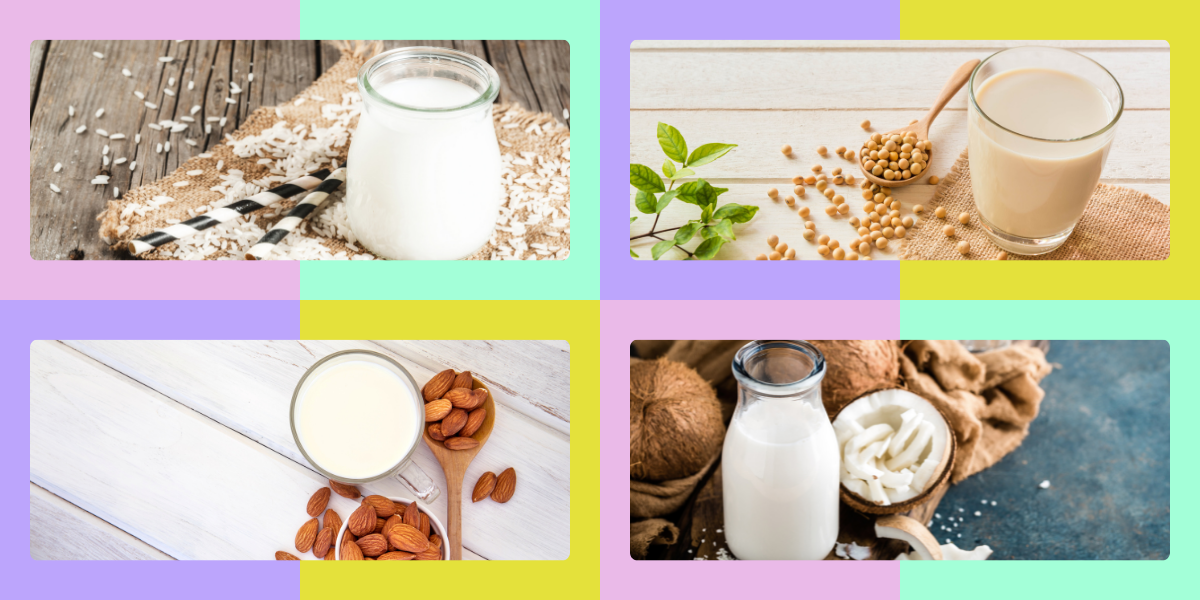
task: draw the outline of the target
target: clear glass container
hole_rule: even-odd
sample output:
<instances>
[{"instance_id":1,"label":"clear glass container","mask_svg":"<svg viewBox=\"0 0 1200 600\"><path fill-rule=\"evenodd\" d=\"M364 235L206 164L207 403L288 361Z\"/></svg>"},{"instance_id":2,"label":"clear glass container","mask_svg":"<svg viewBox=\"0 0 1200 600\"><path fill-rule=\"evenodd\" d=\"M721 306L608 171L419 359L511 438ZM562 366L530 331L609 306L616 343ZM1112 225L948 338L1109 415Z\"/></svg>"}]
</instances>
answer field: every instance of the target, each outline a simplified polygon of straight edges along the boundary
<instances>
[{"instance_id":1,"label":"clear glass container","mask_svg":"<svg viewBox=\"0 0 1200 600\"><path fill-rule=\"evenodd\" d=\"M358 72L358 87L365 106L349 150L345 202L351 229L363 246L384 259L447 260L468 257L489 241L498 218L502 197L500 153L493 122L493 105L500 88L498 75L490 65L475 56L447 48L411 47L388 51L371 58Z\"/></svg>"},{"instance_id":2,"label":"clear glass container","mask_svg":"<svg viewBox=\"0 0 1200 600\"><path fill-rule=\"evenodd\" d=\"M722 460L724 531L730 550L739 559L763 559L820 560L826 557L836 541L839 529L840 459L834 431L822 402L821 383L827 366L820 350L805 341L754 341L739 350L731 365L738 384L738 402L724 441Z\"/></svg>"},{"instance_id":3,"label":"clear glass container","mask_svg":"<svg viewBox=\"0 0 1200 600\"><path fill-rule=\"evenodd\" d=\"M1097 185L1123 111L1123 93L1118 82L1103 66L1076 52L1059 48L1029 46L1001 50L979 63L968 84L969 167L974 199L985 234L999 247L1015 254L1036 255L1048 253L1059 247L1071 235ZM1035 130L1076 132L1059 138L1028 135ZM992 107L992 114L981 108L981 104Z\"/></svg>"}]
</instances>

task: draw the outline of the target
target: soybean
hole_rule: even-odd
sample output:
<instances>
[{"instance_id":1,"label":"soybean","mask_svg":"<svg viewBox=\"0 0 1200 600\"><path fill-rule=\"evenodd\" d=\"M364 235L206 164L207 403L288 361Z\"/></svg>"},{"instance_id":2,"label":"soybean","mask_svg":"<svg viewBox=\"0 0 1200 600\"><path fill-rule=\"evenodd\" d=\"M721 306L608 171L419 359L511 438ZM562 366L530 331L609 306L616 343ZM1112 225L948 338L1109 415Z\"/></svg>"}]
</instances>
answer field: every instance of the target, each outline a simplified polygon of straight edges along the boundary
<instances>
[{"instance_id":1,"label":"soybean","mask_svg":"<svg viewBox=\"0 0 1200 600\"><path fill-rule=\"evenodd\" d=\"M943 228L943 232L946 237L954 237L955 233L955 228L951 225L947 225Z\"/></svg>"},{"instance_id":2,"label":"soybean","mask_svg":"<svg viewBox=\"0 0 1200 600\"><path fill-rule=\"evenodd\" d=\"M957 245L957 249L960 254L965 255L970 253L970 243L966 241L962 241Z\"/></svg>"},{"instance_id":3,"label":"soybean","mask_svg":"<svg viewBox=\"0 0 1200 600\"><path fill-rule=\"evenodd\" d=\"M783 145L781 149L782 154L790 156L792 152L792 147L789 145Z\"/></svg>"},{"instance_id":4,"label":"soybean","mask_svg":"<svg viewBox=\"0 0 1200 600\"><path fill-rule=\"evenodd\" d=\"M958 219L961 224L965 225L970 222L970 216L968 212L964 212L959 215Z\"/></svg>"},{"instance_id":5,"label":"soybean","mask_svg":"<svg viewBox=\"0 0 1200 600\"><path fill-rule=\"evenodd\" d=\"M940 219L945 219L947 212L944 207L938 207L935 211L935 216Z\"/></svg>"}]
</instances>

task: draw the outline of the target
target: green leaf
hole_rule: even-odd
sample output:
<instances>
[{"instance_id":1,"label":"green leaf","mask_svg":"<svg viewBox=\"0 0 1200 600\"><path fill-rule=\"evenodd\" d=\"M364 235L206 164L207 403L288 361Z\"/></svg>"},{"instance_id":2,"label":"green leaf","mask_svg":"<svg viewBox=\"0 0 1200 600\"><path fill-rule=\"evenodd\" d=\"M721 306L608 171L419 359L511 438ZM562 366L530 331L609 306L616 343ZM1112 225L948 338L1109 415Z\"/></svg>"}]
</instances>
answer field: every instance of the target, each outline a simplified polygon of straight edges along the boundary
<instances>
[{"instance_id":1,"label":"green leaf","mask_svg":"<svg viewBox=\"0 0 1200 600\"><path fill-rule=\"evenodd\" d=\"M703 182L704 184L698 191L696 198L700 206L715 206L718 194L712 186L706 182Z\"/></svg>"},{"instance_id":2,"label":"green leaf","mask_svg":"<svg viewBox=\"0 0 1200 600\"><path fill-rule=\"evenodd\" d=\"M738 145L734 144L709 143L711 144L705 144L695 149L688 158L685 164L688 166L698 166L710 163L720 158Z\"/></svg>"},{"instance_id":3,"label":"green leaf","mask_svg":"<svg viewBox=\"0 0 1200 600\"><path fill-rule=\"evenodd\" d=\"M638 217L636 216L632 217L630 217L630 222L631 224L636 221Z\"/></svg>"},{"instance_id":4,"label":"green leaf","mask_svg":"<svg viewBox=\"0 0 1200 600\"><path fill-rule=\"evenodd\" d=\"M653 170L646 166L638 164L630 164L630 183L637 189L649 193L657 193L665 191L662 179Z\"/></svg>"},{"instance_id":5,"label":"green leaf","mask_svg":"<svg viewBox=\"0 0 1200 600\"><path fill-rule=\"evenodd\" d=\"M669 239L658 242L652 247L652 256L654 260L657 260L669 250L676 245L675 241L673 239Z\"/></svg>"},{"instance_id":6,"label":"green leaf","mask_svg":"<svg viewBox=\"0 0 1200 600\"><path fill-rule=\"evenodd\" d=\"M676 189L666 191L658 201L655 210L656 213L661 213L678 194L680 190Z\"/></svg>"},{"instance_id":7,"label":"green leaf","mask_svg":"<svg viewBox=\"0 0 1200 600\"><path fill-rule=\"evenodd\" d=\"M702 179L692 182L686 183L679 187L679 199L692 204L703 207L715 204L718 193L709 183Z\"/></svg>"},{"instance_id":8,"label":"green leaf","mask_svg":"<svg viewBox=\"0 0 1200 600\"><path fill-rule=\"evenodd\" d=\"M713 215L713 219L729 219L734 223L745 223L751 220L758 210L757 206L745 206L734 203L729 203L720 207Z\"/></svg>"},{"instance_id":9,"label":"green leaf","mask_svg":"<svg viewBox=\"0 0 1200 600\"><path fill-rule=\"evenodd\" d=\"M688 243L702 226L702 224L697 222L691 222L677 230L675 235L674 240L677 245L682 245Z\"/></svg>"},{"instance_id":10,"label":"green leaf","mask_svg":"<svg viewBox=\"0 0 1200 600\"><path fill-rule=\"evenodd\" d=\"M664 175L668 178L674 178L676 171L674 163L669 160L665 160L662 168Z\"/></svg>"},{"instance_id":11,"label":"green leaf","mask_svg":"<svg viewBox=\"0 0 1200 600\"><path fill-rule=\"evenodd\" d=\"M718 236L709 238L698 247L694 253L697 259L708 260L714 258L724 243L724 239Z\"/></svg>"},{"instance_id":12,"label":"green leaf","mask_svg":"<svg viewBox=\"0 0 1200 600\"><path fill-rule=\"evenodd\" d=\"M710 221L713 211L715 207L715 204L711 204L703 207L701 220L703 223L707 223Z\"/></svg>"},{"instance_id":13,"label":"green leaf","mask_svg":"<svg viewBox=\"0 0 1200 600\"><path fill-rule=\"evenodd\" d=\"M656 214L657 201L654 194L643 191L639 191L635 198L635 204L639 211L645 214Z\"/></svg>"},{"instance_id":14,"label":"green leaf","mask_svg":"<svg viewBox=\"0 0 1200 600\"><path fill-rule=\"evenodd\" d=\"M659 143L667 157L686 166L687 155L688 156L686 143L681 134L676 128L665 123L659 122L658 125L657 134Z\"/></svg>"},{"instance_id":15,"label":"green leaf","mask_svg":"<svg viewBox=\"0 0 1200 600\"><path fill-rule=\"evenodd\" d=\"M710 226L711 227L705 227L700 233L702 239L706 240L714 237L718 237L719 235L714 228Z\"/></svg>"},{"instance_id":16,"label":"green leaf","mask_svg":"<svg viewBox=\"0 0 1200 600\"><path fill-rule=\"evenodd\" d=\"M730 219L726 218L720 220L717 225L712 227L719 236L726 241L732 241L736 240L732 227L733 222Z\"/></svg>"},{"instance_id":17,"label":"green leaf","mask_svg":"<svg viewBox=\"0 0 1200 600\"><path fill-rule=\"evenodd\" d=\"M676 180L688 177L695 174L693 170L689 168L683 168L673 175L670 179Z\"/></svg>"},{"instance_id":18,"label":"green leaf","mask_svg":"<svg viewBox=\"0 0 1200 600\"><path fill-rule=\"evenodd\" d=\"M637 254L631 249L630 248L630 253L631 257L636 258L640 258L638 254Z\"/></svg>"},{"instance_id":19,"label":"green leaf","mask_svg":"<svg viewBox=\"0 0 1200 600\"><path fill-rule=\"evenodd\" d=\"M721 188L715 187L713 188L718 197L722 194L728 192L730 188Z\"/></svg>"}]
</instances>

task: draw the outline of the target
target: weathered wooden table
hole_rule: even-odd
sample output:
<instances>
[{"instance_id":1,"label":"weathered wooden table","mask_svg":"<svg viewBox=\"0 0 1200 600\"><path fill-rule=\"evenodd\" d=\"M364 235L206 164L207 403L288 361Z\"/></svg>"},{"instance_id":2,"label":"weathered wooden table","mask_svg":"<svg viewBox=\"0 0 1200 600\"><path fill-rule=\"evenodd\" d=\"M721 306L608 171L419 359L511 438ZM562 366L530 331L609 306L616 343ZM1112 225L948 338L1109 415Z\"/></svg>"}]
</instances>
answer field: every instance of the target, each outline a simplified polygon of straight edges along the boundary
<instances>
[{"instance_id":1,"label":"weathered wooden table","mask_svg":"<svg viewBox=\"0 0 1200 600\"><path fill-rule=\"evenodd\" d=\"M874 131L888 131L923 116L954 69L971 58L983 58L1003 48L1032 44L1060 46L1078 51L1107 67L1122 85L1126 98L1125 109L1101 181L1141 190L1166 203L1170 192L1170 49L1166 42L1144 41L638 41L630 47L631 161L659 170L665 157L655 137L658 121L678 128L692 149L710 141L740 145L718 161L696 168L696 175L729 190L719 201L760 206L754 221L733 227L738 240L721 248L718 259L750 259L770 251L765 239L773 234L797 250L798 259L818 260L817 245L803 240L804 220L796 213L801 206L809 206L817 231L845 244L857 235L846 222L850 216L862 216L859 186L836 186L852 208L848 216L828 217L823 210L830 204L812 185L792 209L781 200L792 193L791 177L811 174L810 166L820 163L826 171L839 166L863 180L854 162L831 156L836 147L858 148L867 137L859 123L870 119ZM936 145L929 172L944 177L967 144L965 91L960 91L936 120L930 134ZM931 201L934 191L927 178L895 192L907 216L912 206ZM658 229L677 227L699 217L698 207L675 201L662 214ZM640 218L630 226L630 237L647 233L655 217L640 213L633 202L637 191L630 187L630 215ZM644 259L650 259L654 238L641 238L630 246ZM897 243L887 251L872 250L873 260L897 258ZM772 187L779 189L781 201L771 201L765 192ZM685 253L672 249L662 259L684 259ZM779 152L784 143L794 147L791 159ZM832 154L822 158L815 151L825 145ZM684 247L693 251L701 238Z\"/></svg>"},{"instance_id":2,"label":"weathered wooden table","mask_svg":"<svg viewBox=\"0 0 1200 600\"><path fill-rule=\"evenodd\" d=\"M168 174L189 158L222 141L224 134L235 130L255 109L287 101L304 89L340 57L331 43L315 41L36 41L31 47L31 101L30 150L31 178L30 251L33 259L123 259L101 241L96 216L112 198L111 187L88 184L102 169L102 148L110 146L109 159L127 158L121 166L109 167L113 183L122 193ZM502 84L497 103L518 103L530 110L550 113L569 126L570 45L563 41L449 41L405 40L384 42L385 49L418 45L451 47L484 58L496 69ZM195 117L187 131L173 134L148 128L146 123ZM227 118L223 127L213 122L211 134L203 133L207 116ZM236 104L225 103L232 82L245 91L234 96ZM96 133L97 128L127 136L115 142ZM157 143L172 142L171 152L156 153ZM74 133L79 125L88 125L85 134ZM197 146L187 146L185 138L197 140ZM63 164L60 173L52 171L57 162ZM55 193L49 187L52 182L63 191ZM68 117L69 106L75 107L75 117ZM159 57L173 57L172 62L161 62ZM192 106L202 109L191 116Z\"/></svg>"},{"instance_id":3,"label":"weathered wooden table","mask_svg":"<svg viewBox=\"0 0 1200 600\"><path fill-rule=\"evenodd\" d=\"M338 350L363 348L385 353L406 367L420 386L443 368L470 369L491 391L498 407L494 432L467 472L464 493L468 496L481 473L515 467L519 480L517 493L507 504L465 501L463 513L464 556L471 559L566 559L570 551L570 408L569 346L558 341L37 341L31 347L30 448L30 554L37 559L273 559L275 550L292 551L296 531L309 518L304 509L311 494L328 482L310 467L295 445L289 426L290 397L299 378L316 360ZM442 495L427 508L446 522L446 485L437 461L422 441L412 459L441 487ZM394 478L359 488L368 493L412 498L412 494ZM330 506L346 519L357 503L334 494Z\"/></svg>"}]
</instances>

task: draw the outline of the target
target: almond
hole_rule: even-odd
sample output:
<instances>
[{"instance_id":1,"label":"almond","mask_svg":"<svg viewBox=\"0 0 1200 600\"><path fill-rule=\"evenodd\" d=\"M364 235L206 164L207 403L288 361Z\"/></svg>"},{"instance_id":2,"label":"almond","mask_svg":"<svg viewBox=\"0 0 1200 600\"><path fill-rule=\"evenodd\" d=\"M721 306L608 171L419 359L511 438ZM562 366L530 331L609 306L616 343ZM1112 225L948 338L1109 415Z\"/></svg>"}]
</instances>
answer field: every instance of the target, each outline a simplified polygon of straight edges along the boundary
<instances>
[{"instance_id":1,"label":"almond","mask_svg":"<svg viewBox=\"0 0 1200 600\"><path fill-rule=\"evenodd\" d=\"M381 518L377 517L375 526L372 533L376 533L377 534L382 532L385 526L386 520Z\"/></svg>"},{"instance_id":2,"label":"almond","mask_svg":"<svg viewBox=\"0 0 1200 600\"><path fill-rule=\"evenodd\" d=\"M415 502L407 506L403 516L403 523L414 528L419 528L420 522L420 513L419 508Z\"/></svg>"},{"instance_id":3,"label":"almond","mask_svg":"<svg viewBox=\"0 0 1200 600\"><path fill-rule=\"evenodd\" d=\"M340 531L342 526L342 521L337 512L330 508L325 511L323 522L324 526L332 529L336 533Z\"/></svg>"},{"instance_id":4,"label":"almond","mask_svg":"<svg viewBox=\"0 0 1200 600\"><path fill-rule=\"evenodd\" d=\"M329 481L330 486L334 492L344 497L351 499L356 499L360 497L360 493L356 486L348 484L343 484L330 479Z\"/></svg>"},{"instance_id":5,"label":"almond","mask_svg":"<svg viewBox=\"0 0 1200 600\"><path fill-rule=\"evenodd\" d=\"M425 405L425 422L439 421L446 417L453 407L449 400L442 399L437 399L430 402Z\"/></svg>"},{"instance_id":6,"label":"almond","mask_svg":"<svg viewBox=\"0 0 1200 600\"><path fill-rule=\"evenodd\" d=\"M413 560L415 555L411 553L400 551L391 551L379 556L377 560L381 561L390 560Z\"/></svg>"},{"instance_id":7,"label":"almond","mask_svg":"<svg viewBox=\"0 0 1200 600\"><path fill-rule=\"evenodd\" d=\"M377 517L385 519L393 515L395 510L395 506L391 500L383 496L377 495L370 495L365 498L365 501L372 505L375 509Z\"/></svg>"},{"instance_id":8,"label":"almond","mask_svg":"<svg viewBox=\"0 0 1200 600\"><path fill-rule=\"evenodd\" d=\"M356 541L357 538L348 529L343 533L341 543L344 544L349 541Z\"/></svg>"},{"instance_id":9,"label":"almond","mask_svg":"<svg viewBox=\"0 0 1200 600\"><path fill-rule=\"evenodd\" d=\"M443 443L446 448L453 450L466 450L474 448L478 446L479 442L472 438L466 437L449 437Z\"/></svg>"},{"instance_id":10,"label":"almond","mask_svg":"<svg viewBox=\"0 0 1200 600\"><path fill-rule=\"evenodd\" d=\"M348 527L349 531L356 536L363 536L372 533L375 527L376 519L374 507L368 503L363 503L349 516Z\"/></svg>"},{"instance_id":11,"label":"almond","mask_svg":"<svg viewBox=\"0 0 1200 600\"><path fill-rule=\"evenodd\" d=\"M401 514L394 514L386 520L386 521L381 532L384 537L387 538L391 530L395 525L403 522Z\"/></svg>"},{"instance_id":12,"label":"almond","mask_svg":"<svg viewBox=\"0 0 1200 600\"><path fill-rule=\"evenodd\" d=\"M463 371L457 374L452 384L451 389L458 388L472 389L474 383L472 373L469 371Z\"/></svg>"},{"instance_id":13,"label":"almond","mask_svg":"<svg viewBox=\"0 0 1200 600\"><path fill-rule=\"evenodd\" d=\"M317 536L312 549L313 555L319 558L323 557L328 553L333 541L336 532L326 525Z\"/></svg>"},{"instance_id":14,"label":"almond","mask_svg":"<svg viewBox=\"0 0 1200 600\"><path fill-rule=\"evenodd\" d=\"M488 396L488 391L482 387L473 391L473 400L469 405L462 407L466 410L470 411L484 405Z\"/></svg>"},{"instance_id":15,"label":"almond","mask_svg":"<svg viewBox=\"0 0 1200 600\"><path fill-rule=\"evenodd\" d=\"M496 485L490 497L495 501L501 503L507 503L513 496L515 491L516 481L516 477L515 470L510 467L501 473L497 478Z\"/></svg>"},{"instance_id":16,"label":"almond","mask_svg":"<svg viewBox=\"0 0 1200 600\"><path fill-rule=\"evenodd\" d=\"M407 508L408 504L403 502L393 502L394 506L394 515L403 515L404 510Z\"/></svg>"},{"instance_id":17,"label":"almond","mask_svg":"<svg viewBox=\"0 0 1200 600\"><path fill-rule=\"evenodd\" d=\"M481 407L469 412L467 421L462 430L459 431L459 435L465 437L470 437L479 429L485 420L487 415L487 411L486 407Z\"/></svg>"},{"instance_id":18,"label":"almond","mask_svg":"<svg viewBox=\"0 0 1200 600\"><path fill-rule=\"evenodd\" d=\"M444 441L447 437L441 433L441 424L439 421L438 423L434 423L429 426L428 430L430 437L436 440L440 441Z\"/></svg>"},{"instance_id":19,"label":"almond","mask_svg":"<svg viewBox=\"0 0 1200 600\"><path fill-rule=\"evenodd\" d=\"M332 544L328 551L322 559L327 561L331 561L335 560L336 556L335 548Z\"/></svg>"},{"instance_id":20,"label":"almond","mask_svg":"<svg viewBox=\"0 0 1200 600\"><path fill-rule=\"evenodd\" d=\"M364 556L375 557L382 555L388 550L388 543L381 534L375 533L358 539L357 544Z\"/></svg>"},{"instance_id":21,"label":"almond","mask_svg":"<svg viewBox=\"0 0 1200 600\"><path fill-rule=\"evenodd\" d=\"M275 560L301 560L294 555L284 551L277 551L275 554Z\"/></svg>"},{"instance_id":22,"label":"almond","mask_svg":"<svg viewBox=\"0 0 1200 600\"><path fill-rule=\"evenodd\" d=\"M442 547L442 540L441 536L437 534L430 535L430 546L434 548L441 549Z\"/></svg>"},{"instance_id":23,"label":"almond","mask_svg":"<svg viewBox=\"0 0 1200 600\"><path fill-rule=\"evenodd\" d=\"M359 546L353 541L344 541L341 547L341 551L340 560L364 560L364 556Z\"/></svg>"},{"instance_id":24,"label":"almond","mask_svg":"<svg viewBox=\"0 0 1200 600\"><path fill-rule=\"evenodd\" d=\"M308 521L299 529L295 539L295 548L302 553L307 552L312 548L318 532L318 519L314 518Z\"/></svg>"},{"instance_id":25,"label":"almond","mask_svg":"<svg viewBox=\"0 0 1200 600\"><path fill-rule=\"evenodd\" d=\"M418 553L428 548L429 542L428 538L422 535L419 530L403 523L401 523L392 529L388 538L389 542L395 549L408 552Z\"/></svg>"},{"instance_id":26,"label":"almond","mask_svg":"<svg viewBox=\"0 0 1200 600\"><path fill-rule=\"evenodd\" d=\"M467 388L456 388L450 390L444 397L444 399L450 401L453 406L462 408L471 404L474 400L474 395L471 389Z\"/></svg>"},{"instance_id":27,"label":"almond","mask_svg":"<svg viewBox=\"0 0 1200 600\"><path fill-rule=\"evenodd\" d=\"M467 422L468 417L468 413L464 410L460 408L453 408L450 412L441 422L441 432L443 436L452 436L460 432Z\"/></svg>"},{"instance_id":28,"label":"almond","mask_svg":"<svg viewBox=\"0 0 1200 600\"><path fill-rule=\"evenodd\" d=\"M418 553L414 557L415 560L442 560L442 555L441 550L430 547L423 551Z\"/></svg>"},{"instance_id":29,"label":"almond","mask_svg":"<svg viewBox=\"0 0 1200 600\"><path fill-rule=\"evenodd\" d=\"M472 495L472 502L475 503L487 498L492 492L495 487L496 481L496 475L489 471L481 475L474 488Z\"/></svg>"},{"instance_id":30,"label":"almond","mask_svg":"<svg viewBox=\"0 0 1200 600\"><path fill-rule=\"evenodd\" d=\"M430 381L426 383L422 390L424 401L427 402L442 398L451 388L456 376L453 369L447 369L435 375Z\"/></svg>"},{"instance_id":31,"label":"almond","mask_svg":"<svg viewBox=\"0 0 1200 600\"><path fill-rule=\"evenodd\" d=\"M326 508L330 497L330 489L325 486L313 494L307 505L307 513L312 517L319 517Z\"/></svg>"},{"instance_id":32,"label":"almond","mask_svg":"<svg viewBox=\"0 0 1200 600\"><path fill-rule=\"evenodd\" d=\"M431 524L429 518L426 514L422 513L420 516L420 524L418 529L421 533L427 537L429 536L431 528Z\"/></svg>"}]
</instances>

